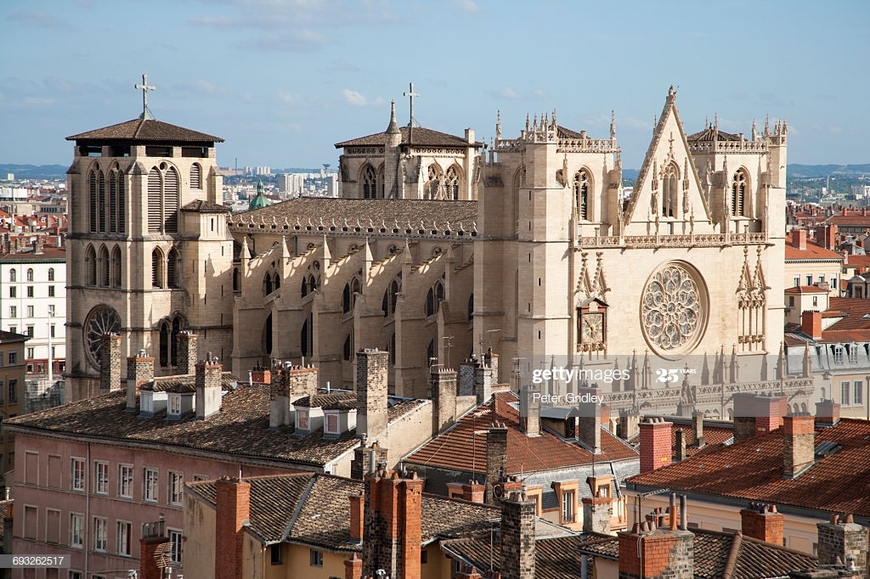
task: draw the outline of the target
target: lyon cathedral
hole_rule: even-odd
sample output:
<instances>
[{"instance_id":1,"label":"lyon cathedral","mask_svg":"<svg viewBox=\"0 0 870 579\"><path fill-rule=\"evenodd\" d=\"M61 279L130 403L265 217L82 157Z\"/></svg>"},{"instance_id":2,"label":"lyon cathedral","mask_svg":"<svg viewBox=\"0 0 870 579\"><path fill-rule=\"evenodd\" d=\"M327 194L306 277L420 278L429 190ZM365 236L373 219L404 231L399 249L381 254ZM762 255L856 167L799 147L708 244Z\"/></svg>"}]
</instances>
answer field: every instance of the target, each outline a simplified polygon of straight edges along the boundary
<instances>
[{"instance_id":1,"label":"lyon cathedral","mask_svg":"<svg viewBox=\"0 0 870 579\"><path fill-rule=\"evenodd\" d=\"M725 417L732 391L780 392L807 403L813 387L809 376L786 376L782 359L787 124L780 122L737 135L720 131L715 121L690 134L683 129L673 87L668 92L634 187L624 188L615 118L607 135L592 135L559 125L556 112L528 118L518 136L506 137L498 119L490 146L476 140L471 128L457 136L397 121L394 104L385 131L339 142L339 198L302 197L232 215L224 204L215 146L221 138L155 120L145 104L140 118L67 137L76 144L68 178L71 220L69 240L67 400L99 394L99 337L107 331L121 334L122 356L152 355L157 375L177 374L179 332L196 333L200 359L210 354L244 380L252 368L287 363L318 366L321 387L354 389L355 353L364 347L389 351L389 391L397 396L427 398L431 366L490 365L496 381L516 387L526 373L552 366L606 370L622 378L605 386L607 403L617 409L695 407ZM577 385L546 383L550 392L570 392Z\"/></svg>"}]
</instances>

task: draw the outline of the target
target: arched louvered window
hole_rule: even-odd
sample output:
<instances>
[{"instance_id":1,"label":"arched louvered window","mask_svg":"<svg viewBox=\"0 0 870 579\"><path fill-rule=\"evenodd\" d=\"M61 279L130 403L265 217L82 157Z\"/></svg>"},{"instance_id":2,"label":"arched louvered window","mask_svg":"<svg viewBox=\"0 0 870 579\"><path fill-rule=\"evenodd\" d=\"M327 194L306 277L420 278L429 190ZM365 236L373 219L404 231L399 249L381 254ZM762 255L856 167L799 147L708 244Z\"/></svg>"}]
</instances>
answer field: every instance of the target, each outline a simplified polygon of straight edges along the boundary
<instances>
[{"instance_id":1,"label":"arched louvered window","mask_svg":"<svg viewBox=\"0 0 870 579\"><path fill-rule=\"evenodd\" d=\"M377 179L375 169L370 165L366 165L363 170L363 199L373 199L377 197Z\"/></svg>"},{"instance_id":2,"label":"arched louvered window","mask_svg":"<svg viewBox=\"0 0 870 579\"><path fill-rule=\"evenodd\" d=\"M119 197L118 184L119 186L118 172L117 168L112 168L109 177L109 233L118 233L118 213Z\"/></svg>"},{"instance_id":3,"label":"arched louvered window","mask_svg":"<svg viewBox=\"0 0 870 579\"><path fill-rule=\"evenodd\" d=\"M176 288L180 287L180 259L179 254L176 248L172 248L168 254L167 265L167 286L170 288Z\"/></svg>"},{"instance_id":4,"label":"arched louvered window","mask_svg":"<svg viewBox=\"0 0 870 579\"><path fill-rule=\"evenodd\" d=\"M731 216L746 216L746 199L747 177L745 171L741 169L734 174L732 182L731 201Z\"/></svg>"},{"instance_id":5,"label":"arched louvered window","mask_svg":"<svg viewBox=\"0 0 870 579\"><path fill-rule=\"evenodd\" d=\"M678 193L679 171L677 167L674 163L669 163L665 169L662 184L662 217L676 217L678 202Z\"/></svg>"},{"instance_id":6,"label":"arched louvered window","mask_svg":"<svg viewBox=\"0 0 870 579\"><path fill-rule=\"evenodd\" d=\"M193 189L202 189L202 166L198 163L193 163L190 170L190 187Z\"/></svg>"},{"instance_id":7,"label":"arched louvered window","mask_svg":"<svg viewBox=\"0 0 870 579\"><path fill-rule=\"evenodd\" d=\"M107 204L106 191L105 174L100 170L97 175L98 183L98 206L99 210L98 215L98 231L103 233L107 232Z\"/></svg>"},{"instance_id":8,"label":"arched louvered window","mask_svg":"<svg viewBox=\"0 0 870 579\"><path fill-rule=\"evenodd\" d=\"M156 167L149 172L148 181L148 232L154 233L158 233L162 231L163 210L163 201L162 197L163 183L163 177Z\"/></svg>"},{"instance_id":9,"label":"arched louvered window","mask_svg":"<svg viewBox=\"0 0 870 579\"><path fill-rule=\"evenodd\" d=\"M98 215L100 211L98 200L98 195L97 174L95 170L91 170L88 175L89 225L88 230L93 233L98 231Z\"/></svg>"},{"instance_id":10,"label":"arched louvered window","mask_svg":"<svg viewBox=\"0 0 870 579\"><path fill-rule=\"evenodd\" d=\"M102 287L109 287L110 283L109 260L109 255L108 250L105 245L100 248L98 263L99 275L99 285Z\"/></svg>"},{"instance_id":11,"label":"arched louvered window","mask_svg":"<svg viewBox=\"0 0 870 579\"><path fill-rule=\"evenodd\" d=\"M112 254L111 267L112 287L120 288L122 284L121 250L117 245L113 249Z\"/></svg>"},{"instance_id":12,"label":"arched louvered window","mask_svg":"<svg viewBox=\"0 0 870 579\"><path fill-rule=\"evenodd\" d=\"M452 165L447 171L445 177L445 187L447 198L455 200L459 200L460 181L459 176L459 172L456 165Z\"/></svg>"},{"instance_id":13,"label":"arched louvered window","mask_svg":"<svg viewBox=\"0 0 870 579\"><path fill-rule=\"evenodd\" d=\"M116 175L118 182L117 186L118 196L118 200L116 212L117 229L118 233L126 233L126 196L125 179L123 174L119 170Z\"/></svg>"},{"instance_id":14,"label":"arched louvered window","mask_svg":"<svg viewBox=\"0 0 870 579\"><path fill-rule=\"evenodd\" d=\"M88 246L86 253L87 271L88 275L87 280L87 285L92 286L96 286L98 277L97 274L97 260L95 248L92 246Z\"/></svg>"},{"instance_id":15,"label":"arched louvered window","mask_svg":"<svg viewBox=\"0 0 870 579\"><path fill-rule=\"evenodd\" d=\"M575 203L577 210L577 218L581 220L586 220L590 217L588 216L589 188L590 183L589 174L586 170L581 170L576 173L574 179L574 187Z\"/></svg>"},{"instance_id":16,"label":"arched louvered window","mask_svg":"<svg viewBox=\"0 0 870 579\"><path fill-rule=\"evenodd\" d=\"M165 173L164 188L164 231L167 233L173 233L178 231L179 184L178 174L174 168L170 167Z\"/></svg>"}]
</instances>

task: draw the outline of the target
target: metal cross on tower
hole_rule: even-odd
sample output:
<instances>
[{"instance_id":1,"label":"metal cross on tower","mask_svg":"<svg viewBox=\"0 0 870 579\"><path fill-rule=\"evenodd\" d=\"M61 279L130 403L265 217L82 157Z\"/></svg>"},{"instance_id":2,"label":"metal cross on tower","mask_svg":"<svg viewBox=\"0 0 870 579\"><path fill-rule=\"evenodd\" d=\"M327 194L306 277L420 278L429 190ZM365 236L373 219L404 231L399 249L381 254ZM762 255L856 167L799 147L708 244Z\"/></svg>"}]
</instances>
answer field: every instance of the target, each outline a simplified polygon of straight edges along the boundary
<instances>
[{"instance_id":1,"label":"metal cross on tower","mask_svg":"<svg viewBox=\"0 0 870 579\"><path fill-rule=\"evenodd\" d=\"M143 110L142 114L140 118L145 119L153 119L153 116L148 108L147 99L147 91L152 90L156 90L156 87L148 85L147 74L142 74L142 84L135 84L134 88L142 90L143 95Z\"/></svg>"},{"instance_id":2,"label":"metal cross on tower","mask_svg":"<svg viewBox=\"0 0 870 579\"><path fill-rule=\"evenodd\" d=\"M412 138L412 133L414 121L413 110L413 103L414 97L419 97L420 95L414 92L413 81L409 85L409 91L403 93L403 97L404 96L409 98L410 108L409 131L409 145L411 142Z\"/></svg>"}]
</instances>

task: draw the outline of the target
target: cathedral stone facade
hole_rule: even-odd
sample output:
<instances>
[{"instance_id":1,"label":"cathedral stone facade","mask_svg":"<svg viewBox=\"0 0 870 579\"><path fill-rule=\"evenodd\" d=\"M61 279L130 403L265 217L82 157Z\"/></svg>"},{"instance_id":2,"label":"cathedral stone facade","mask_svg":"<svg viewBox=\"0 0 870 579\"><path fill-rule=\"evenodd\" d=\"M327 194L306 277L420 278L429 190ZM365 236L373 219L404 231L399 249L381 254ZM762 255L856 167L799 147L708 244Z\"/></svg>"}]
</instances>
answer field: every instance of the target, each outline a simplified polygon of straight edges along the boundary
<instances>
[{"instance_id":1,"label":"cathedral stone facade","mask_svg":"<svg viewBox=\"0 0 870 579\"><path fill-rule=\"evenodd\" d=\"M786 377L777 357L782 339L786 124L735 136L718 130L717 122L692 135L684 132L671 88L635 187L624 191L615 123L602 139L559 126L555 113L530 120L517 138L502 138L500 120L489 151L467 130L464 139L416 126L397 127L394 107L385 132L339 143L341 199L301 198L220 219L218 230L209 229L220 186L210 145L202 143L203 158L186 158L181 143L169 148L173 155L149 158L147 144L125 163L85 158L78 134L72 205L79 221L77 251L84 256L102 233L88 230L89 176L93 163L119 163L127 180L131 221L141 222L131 244L142 267L138 286L104 287L70 319L85 331L96 302L112 304L130 352L163 350L164 327L171 353L173 314L184 320L178 327L208 334L203 346L230 360L235 373L244 376L251 367L285 361L318 365L323 386L353 388L354 356L361 347L389 350L388 381L391 394L428 397L430 364L491 363L499 380L516 386L547 369L545 393L561 395L580 392L581 386L598 386L613 409L651 407L660 412L689 406L722 415L731 407L730 393L745 390L809 396L805 379ZM150 170L164 171L180 162L181 191L191 191L178 205L186 229L176 234L146 232ZM145 279L156 252L196 252L200 261L184 258L178 300L172 304L173 288L159 288ZM208 177L201 189L187 188L185 177L197 162ZM581 381L555 380L557 366L581 371ZM129 288L143 303L124 307L120 300ZM84 357L74 373L90 369ZM95 287L82 277L75 287Z\"/></svg>"}]
</instances>

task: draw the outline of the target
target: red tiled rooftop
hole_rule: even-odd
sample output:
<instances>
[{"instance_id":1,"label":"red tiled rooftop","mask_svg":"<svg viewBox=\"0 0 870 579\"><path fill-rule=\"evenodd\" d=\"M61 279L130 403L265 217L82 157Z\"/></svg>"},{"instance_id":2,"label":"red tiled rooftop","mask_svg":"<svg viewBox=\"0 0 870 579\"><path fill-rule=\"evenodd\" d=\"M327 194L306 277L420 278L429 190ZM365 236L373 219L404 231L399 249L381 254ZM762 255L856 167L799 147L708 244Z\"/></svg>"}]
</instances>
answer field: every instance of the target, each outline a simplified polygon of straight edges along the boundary
<instances>
[{"instance_id":1,"label":"red tiled rooftop","mask_svg":"<svg viewBox=\"0 0 870 579\"><path fill-rule=\"evenodd\" d=\"M819 245L812 240L807 239L806 244L806 249L799 249L792 244L792 236L793 232L786 233L785 246L785 260L842 260L843 256L835 251L829 250Z\"/></svg>"},{"instance_id":2,"label":"red tiled rooftop","mask_svg":"<svg viewBox=\"0 0 870 579\"><path fill-rule=\"evenodd\" d=\"M828 293L829 290L823 289L816 285L810 286L802 285L804 286L798 286L790 287L785 290L785 293L790 294L813 293L817 293L821 294Z\"/></svg>"},{"instance_id":3,"label":"red tiled rooftop","mask_svg":"<svg viewBox=\"0 0 870 579\"><path fill-rule=\"evenodd\" d=\"M406 458L404 462L482 473L486 472L486 431L494 421L502 422L508 427L508 475L563 468L593 463L593 454L576 443L565 441L543 429L539 437L528 437L520 428L518 411L510 402L517 402L516 394L508 392L494 394L492 401L478 407L463 417L450 429L434 439ZM637 459L637 452L607 430L601 430L601 454L595 456L595 462Z\"/></svg>"},{"instance_id":4,"label":"red tiled rooftop","mask_svg":"<svg viewBox=\"0 0 870 579\"><path fill-rule=\"evenodd\" d=\"M747 500L757 500L831 512L852 513L861 516L870 516L870 421L843 418L835 427L816 428L815 443L832 442L840 445L839 450L817 461L812 467L794 479L783 477L783 436L782 428L749 438L729 446L722 446L696 457L627 479L630 489L660 488Z\"/></svg>"}]
</instances>

